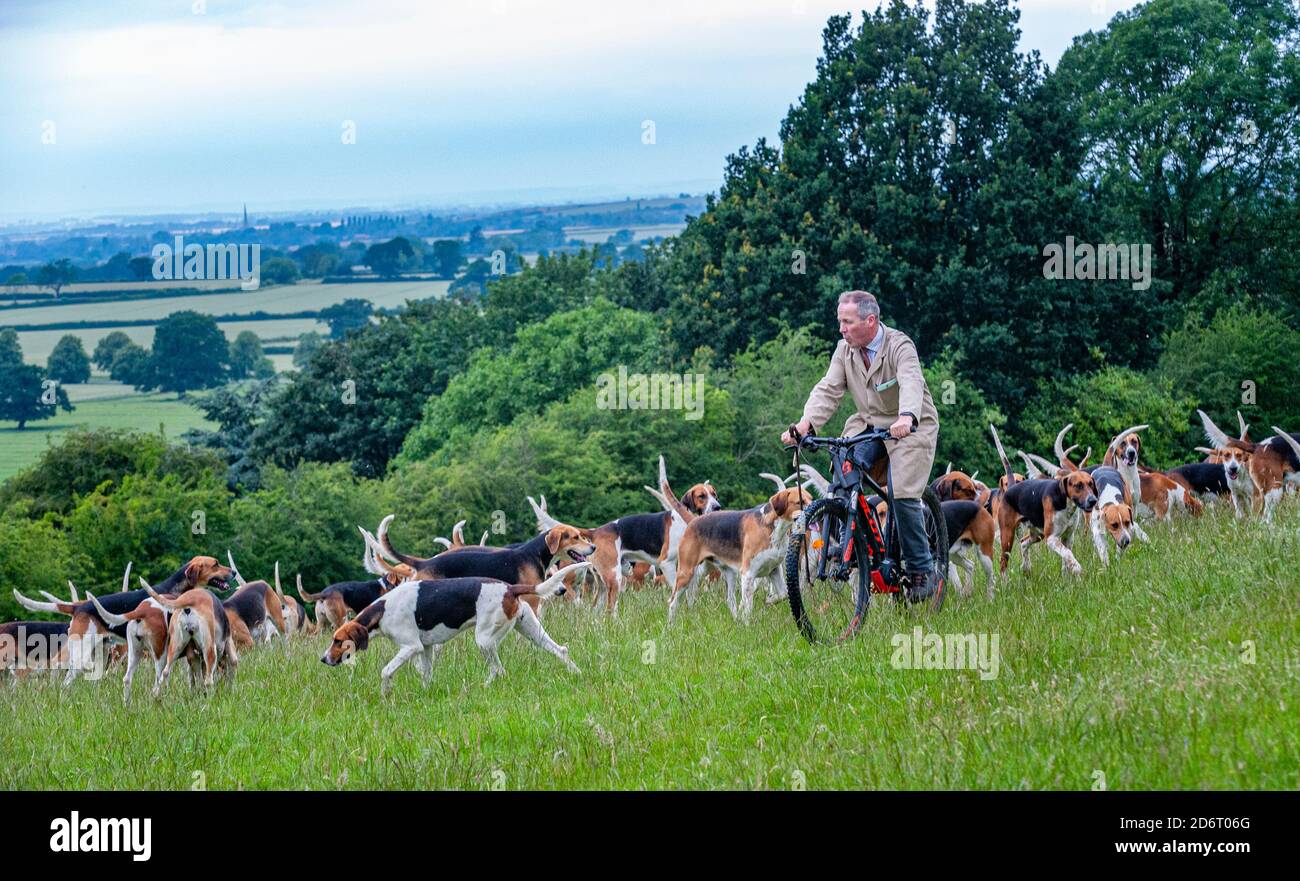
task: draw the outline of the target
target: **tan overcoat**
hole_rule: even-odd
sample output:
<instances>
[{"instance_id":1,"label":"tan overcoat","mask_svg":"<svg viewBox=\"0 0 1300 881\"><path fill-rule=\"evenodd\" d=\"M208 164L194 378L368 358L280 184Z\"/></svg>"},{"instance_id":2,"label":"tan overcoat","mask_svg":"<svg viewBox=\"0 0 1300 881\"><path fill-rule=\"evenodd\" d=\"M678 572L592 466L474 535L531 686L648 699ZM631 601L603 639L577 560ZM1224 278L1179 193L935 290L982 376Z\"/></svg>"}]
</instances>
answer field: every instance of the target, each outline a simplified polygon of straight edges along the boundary
<instances>
[{"instance_id":1,"label":"tan overcoat","mask_svg":"<svg viewBox=\"0 0 1300 881\"><path fill-rule=\"evenodd\" d=\"M917 428L912 434L900 440L885 442L893 474L894 493L897 498L919 498L930 479L939 428L938 415L924 378L915 345L905 333L882 324L884 339L879 353L868 370L862 359L862 347L851 347L841 339L833 355L826 375L811 391L802 415L817 433L834 414L847 389L856 405L857 412L846 421L841 436L851 436L872 427L887 428L899 418L900 412L910 412L917 417Z\"/></svg>"}]
</instances>

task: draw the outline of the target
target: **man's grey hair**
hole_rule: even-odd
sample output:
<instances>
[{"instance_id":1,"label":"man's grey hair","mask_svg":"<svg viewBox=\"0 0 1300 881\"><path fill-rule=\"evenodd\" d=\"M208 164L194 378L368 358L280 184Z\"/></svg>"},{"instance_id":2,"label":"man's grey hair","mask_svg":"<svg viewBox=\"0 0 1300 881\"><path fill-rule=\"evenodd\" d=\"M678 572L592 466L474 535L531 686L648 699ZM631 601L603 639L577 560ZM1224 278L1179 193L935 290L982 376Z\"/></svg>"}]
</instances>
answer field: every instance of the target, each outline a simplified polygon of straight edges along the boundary
<instances>
[{"instance_id":1,"label":"man's grey hair","mask_svg":"<svg viewBox=\"0 0 1300 881\"><path fill-rule=\"evenodd\" d=\"M878 302L875 296L868 292L860 290L845 291L839 296L838 305L849 303L856 305L859 319L865 319L872 315L879 316L880 310Z\"/></svg>"}]
</instances>

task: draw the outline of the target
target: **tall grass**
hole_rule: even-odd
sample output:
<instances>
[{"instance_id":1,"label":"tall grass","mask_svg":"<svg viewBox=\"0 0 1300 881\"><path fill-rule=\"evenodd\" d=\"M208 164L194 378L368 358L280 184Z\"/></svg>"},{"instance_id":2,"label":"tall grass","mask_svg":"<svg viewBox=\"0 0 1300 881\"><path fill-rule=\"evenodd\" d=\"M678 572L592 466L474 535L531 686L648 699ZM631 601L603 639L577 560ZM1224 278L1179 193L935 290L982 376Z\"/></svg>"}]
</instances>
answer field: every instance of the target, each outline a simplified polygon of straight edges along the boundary
<instances>
[{"instance_id":1,"label":"tall grass","mask_svg":"<svg viewBox=\"0 0 1300 881\"><path fill-rule=\"evenodd\" d=\"M812 647L800 639L785 604L758 609L750 628L733 623L717 591L706 593L667 627L664 592L652 588L624 594L616 619L558 599L545 610L544 625L584 670L580 676L514 635L501 648L508 675L485 687L486 668L470 635L448 645L426 690L412 666L398 673L390 697L379 696L379 671L395 649L377 638L352 668L328 668L317 661L328 637L246 651L234 683L206 696L191 694L180 669L159 703L148 697L150 671L141 670L132 702L124 707L118 674L62 689L51 677L0 687L0 787L77 789L300 788L740 789L833 788L1178 789L1297 788L1300 779L1300 506L1290 496L1272 527L1216 509L1201 519L1147 526L1152 538L1101 572L1086 536L1074 545L1086 573L1080 580L1061 573L1058 559L1039 545L1029 577L1013 569L991 602L978 584L971 598L953 597L938 616L874 601L861 637L846 647ZM894 669L891 637L919 625L929 632L999 634L1001 664L997 678L984 680L975 671Z\"/></svg>"}]
</instances>

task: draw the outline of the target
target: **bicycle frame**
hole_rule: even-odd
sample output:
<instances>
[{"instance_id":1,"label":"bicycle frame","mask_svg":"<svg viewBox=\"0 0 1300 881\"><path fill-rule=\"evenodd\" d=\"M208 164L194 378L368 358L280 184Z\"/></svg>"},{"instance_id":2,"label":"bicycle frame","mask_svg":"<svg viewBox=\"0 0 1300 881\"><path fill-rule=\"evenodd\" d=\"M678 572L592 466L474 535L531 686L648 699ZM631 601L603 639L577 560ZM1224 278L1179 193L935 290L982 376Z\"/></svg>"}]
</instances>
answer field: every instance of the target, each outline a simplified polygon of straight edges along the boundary
<instances>
[{"instance_id":1,"label":"bicycle frame","mask_svg":"<svg viewBox=\"0 0 1300 881\"><path fill-rule=\"evenodd\" d=\"M877 593L899 593L902 567L888 557L888 549L894 537L895 523L891 516L888 522L888 536L882 535L877 514L867 503L868 493L863 492L863 484L885 501L887 509L892 510L894 501L889 485L893 482L886 479L886 487L881 487L867 472L860 470L847 454L854 444L840 438L826 444L845 453L842 457L832 454L833 462L838 460L838 471L830 495L845 501L848 506L848 534L840 550L839 567L845 567L853 558L855 545L861 549L859 562L869 568L871 583L871 591ZM818 564L817 579L826 579L828 556L823 554ZM846 487L842 478L851 473L858 478ZM847 577L847 568L839 574ZM822 536L823 543L829 538Z\"/></svg>"}]
</instances>

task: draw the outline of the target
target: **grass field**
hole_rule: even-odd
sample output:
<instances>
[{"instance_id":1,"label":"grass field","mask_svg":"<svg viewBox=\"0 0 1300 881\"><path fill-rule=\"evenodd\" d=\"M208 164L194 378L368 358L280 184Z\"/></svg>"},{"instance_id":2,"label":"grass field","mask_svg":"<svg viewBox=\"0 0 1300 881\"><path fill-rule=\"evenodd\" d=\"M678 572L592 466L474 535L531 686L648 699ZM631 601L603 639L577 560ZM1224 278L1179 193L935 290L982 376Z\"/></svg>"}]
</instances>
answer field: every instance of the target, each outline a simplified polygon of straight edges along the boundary
<instances>
[{"instance_id":1,"label":"grass field","mask_svg":"<svg viewBox=\"0 0 1300 881\"><path fill-rule=\"evenodd\" d=\"M1103 779L1108 789L1295 789L1300 784L1300 504L1291 496L1272 528L1213 512L1199 521L1149 527L1153 539L1101 573L1087 541L1075 545L1087 573L1080 581L1060 575L1058 559L1039 545L1032 576L1015 573L990 602L979 585L971 598L953 597L939 616L874 602L861 637L846 647L810 647L797 635L785 604L758 609L752 627L733 624L716 590L665 625L665 594L654 589L628 593L615 620L557 599L545 610L544 624L584 671L580 677L515 636L500 651L508 673L489 686L473 638L462 635L445 649L426 691L412 667L401 670L389 698L379 697L379 669L395 652L388 640L377 637L353 668L328 668L317 661L327 637L247 651L234 681L206 697L191 694L181 674L156 704L139 678L131 705L122 703L119 673L64 689L47 676L0 688L0 788L187 789L200 778L207 788L721 789L926 788L1089 789ZM918 626L937 633L998 634L999 675L986 681L973 671L894 669L890 638Z\"/></svg>"},{"instance_id":2,"label":"grass field","mask_svg":"<svg viewBox=\"0 0 1300 881\"><path fill-rule=\"evenodd\" d=\"M0 325L31 325L76 321L159 320L176 311L193 310L206 314L219 315L264 311L272 314L321 309L349 298L368 299L377 308L399 306L409 299L419 299L445 295L450 285L448 281L413 281L388 283L326 284L312 282L264 288L258 291L171 297L152 300L79 304L75 306L37 306L0 312ZM21 331L19 335L25 362L44 366L57 341L68 333L80 337L87 352L91 354L99 339L119 329L140 345L151 346L154 329L151 325L120 328L105 327L70 330ZM227 322L219 325L231 340L244 329L251 329L261 337L296 335L313 329L325 333L328 327L309 318L243 322Z\"/></svg>"},{"instance_id":3,"label":"grass field","mask_svg":"<svg viewBox=\"0 0 1300 881\"><path fill-rule=\"evenodd\" d=\"M141 432L156 433L161 423L168 438L175 439L190 428L216 428L215 423L208 422L200 411L187 403L179 401L175 394L135 394L126 386L127 394L101 398L103 385L119 386L115 383L91 383L67 387L75 409L71 414L61 410L52 419L31 423L22 431L17 430L16 423L0 421L0 482L33 463L51 445L58 443L60 433L79 426L134 429Z\"/></svg>"}]
</instances>

